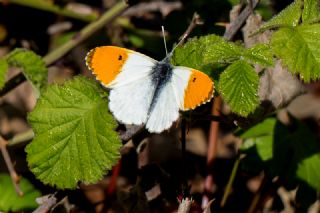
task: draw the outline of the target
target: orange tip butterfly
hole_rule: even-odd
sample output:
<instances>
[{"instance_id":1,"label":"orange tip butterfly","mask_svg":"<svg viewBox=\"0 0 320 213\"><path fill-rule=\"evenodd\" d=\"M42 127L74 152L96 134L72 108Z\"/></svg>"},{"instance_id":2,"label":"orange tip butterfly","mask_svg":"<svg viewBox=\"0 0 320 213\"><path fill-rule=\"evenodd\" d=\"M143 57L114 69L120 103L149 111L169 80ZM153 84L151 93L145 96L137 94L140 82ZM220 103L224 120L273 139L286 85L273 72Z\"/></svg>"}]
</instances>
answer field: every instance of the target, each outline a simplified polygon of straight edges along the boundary
<instances>
[{"instance_id":1,"label":"orange tip butterfly","mask_svg":"<svg viewBox=\"0 0 320 213\"><path fill-rule=\"evenodd\" d=\"M102 46L95 48L88 52L86 59L86 63L88 67L93 73L98 81L105 87L110 89L109 100L109 108L116 119L122 123L138 125L145 124L146 128L149 132L159 133L169 128L179 117L179 110L185 111L195 108L201 104L210 101L213 96L214 88L213 82L207 75L200 71L191 68L179 66L174 66L170 64L171 52L166 58L161 61L157 61L143 54L124 48L113 46Z\"/></svg>"}]
</instances>

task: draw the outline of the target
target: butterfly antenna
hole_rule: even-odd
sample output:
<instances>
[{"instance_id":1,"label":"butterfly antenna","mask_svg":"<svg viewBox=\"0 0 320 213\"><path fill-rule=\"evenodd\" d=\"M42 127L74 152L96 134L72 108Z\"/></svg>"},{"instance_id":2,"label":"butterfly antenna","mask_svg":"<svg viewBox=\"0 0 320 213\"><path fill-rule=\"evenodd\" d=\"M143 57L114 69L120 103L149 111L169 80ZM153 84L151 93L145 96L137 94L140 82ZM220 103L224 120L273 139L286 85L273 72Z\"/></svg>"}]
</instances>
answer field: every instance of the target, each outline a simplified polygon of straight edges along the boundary
<instances>
[{"instance_id":1,"label":"butterfly antenna","mask_svg":"<svg viewBox=\"0 0 320 213\"><path fill-rule=\"evenodd\" d=\"M168 54L166 42L165 35L164 26L161 26L162 30L163 38L165 48L166 54L167 56Z\"/></svg>"}]
</instances>

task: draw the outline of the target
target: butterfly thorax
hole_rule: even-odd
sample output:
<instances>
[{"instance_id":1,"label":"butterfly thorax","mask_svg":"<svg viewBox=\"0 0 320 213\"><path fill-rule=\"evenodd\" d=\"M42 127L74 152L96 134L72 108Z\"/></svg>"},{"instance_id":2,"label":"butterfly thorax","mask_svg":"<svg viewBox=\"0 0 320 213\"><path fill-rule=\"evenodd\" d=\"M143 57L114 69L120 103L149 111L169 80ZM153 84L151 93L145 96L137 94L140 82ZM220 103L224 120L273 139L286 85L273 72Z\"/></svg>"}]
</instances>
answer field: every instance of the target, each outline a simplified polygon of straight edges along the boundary
<instances>
[{"instance_id":1,"label":"butterfly thorax","mask_svg":"<svg viewBox=\"0 0 320 213\"><path fill-rule=\"evenodd\" d=\"M169 82L172 75L173 67L169 62L169 60L170 59L166 58L165 59L156 63L152 69L153 70L152 75L152 82L155 86L154 96L153 97L149 111L149 114L153 108L154 104L159 96L160 93L162 89L166 84L167 83Z\"/></svg>"},{"instance_id":2,"label":"butterfly thorax","mask_svg":"<svg viewBox=\"0 0 320 213\"><path fill-rule=\"evenodd\" d=\"M166 58L163 61L157 62L153 68L152 77L152 81L155 86L156 84L156 87L162 87L170 78L172 74L173 67Z\"/></svg>"}]
</instances>

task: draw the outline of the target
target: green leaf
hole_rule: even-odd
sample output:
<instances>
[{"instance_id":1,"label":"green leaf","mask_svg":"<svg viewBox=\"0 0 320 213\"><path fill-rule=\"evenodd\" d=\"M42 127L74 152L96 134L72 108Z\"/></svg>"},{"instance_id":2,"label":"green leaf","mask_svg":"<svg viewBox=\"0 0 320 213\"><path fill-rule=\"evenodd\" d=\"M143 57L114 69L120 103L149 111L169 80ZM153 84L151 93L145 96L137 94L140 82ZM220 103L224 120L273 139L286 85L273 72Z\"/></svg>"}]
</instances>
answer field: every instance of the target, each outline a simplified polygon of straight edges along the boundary
<instances>
[{"instance_id":1,"label":"green leaf","mask_svg":"<svg viewBox=\"0 0 320 213\"><path fill-rule=\"evenodd\" d=\"M23 49L16 49L10 53L7 57L7 61L10 66L13 66L21 68L23 72L26 77L39 92L43 88L47 85L47 76L48 74L47 69L45 63L40 56L31 51Z\"/></svg>"},{"instance_id":2,"label":"green leaf","mask_svg":"<svg viewBox=\"0 0 320 213\"><path fill-rule=\"evenodd\" d=\"M209 35L207 36L203 36L199 38L194 38L189 40L185 45L177 47L172 58L172 62L174 65L178 65L190 67L206 72L208 75L213 70L207 67L214 67L228 64L232 63L240 58L243 48L231 42L227 42L221 37L214 35Z\"/></svg>"},{"instance_id":3,"label":"green leaf","mask_svg":"<svg viewBox=\"0 0 320 213\"><path fill-rule=\"evenodd\" d=\"M244 53L242 55L245 60L254 64L259 64L265 66L272 66L273 64L273 55L270 46L266 44L258 44L248 49L245 49Z\"/></svg>"},{"instance_id":4,"label":"green leaf","mask_svg":"<svg viewBox=\"0 0 320 213\"><path fill-rule=\"evenodd\" d=\"M22 197L18 196L16 192L12 183L12 181L9 175L5 174L1 173L3 174L0 174L0 211L7 212L11 211L14 212L30 211L38 207L38 205L35 200L36 198L41 196L41 193L37 190L34 187L27 179L23 178L20 181L19 185L24 194Z\"/></svg>"},{"instance_id":5,"label":"green leaf","mask_svg":"<svg viewBox=\"0 0 320 213\"><path fill-rule=\"evenodd\" d=\"M115 164L120 156L119 151L121 144L117 134L114 130L116 123L108 111L108 105L105 99L106 94L97 83L84 77L79 77L67 82L62 86L54 85L49 86L38 101L34 111L29 114L28 119L32 126L35 133L35 138L26 148L28 164L33 173L45 184L55 185L60 188L75 188L78 182L93 183L101 179L104 174Z\"/></svg>"},{"instance_id":6,"label":"green leaf","mask_svg":"<svg viewBox=\"0 0 320 213\"><path fill-rule=\"evenodd\" d=\"M304 0L304 7L302 15L302 21L305 22L310 22L319 18L320 11L319 4L319 0Z\"/></svg>"},{"instance_id":7,"label":"green leaf","mask_svg":"<svg viewBox=\"0 0 320 213\"><path fill-rule=\"evenodd\" d=\"M244 133L240 136L243 140L244 138L243 144L241 147L241 151L243 151L247 150L252 147L255 146L258 154L262 161L267 161L272 159L273 155L273 135L276 122L276 118L267 118L262 122L256 125L249 129Z\"/></svg>"},{"instance_id":8,"label":"green leaf","mask_svg":"<svg viewBox=\"0 0 320 213\"><path fill-rule=\"evenodd\" d=\"M310 131L306 125L302 123L297 120L293 120L291 126L288 127L278 122L275 128L274 137L274 145L273 150L274 156L273 163L273 167L277 167L276 171L278 175L284 176L283 178L290 182L298 181L307 184L315 190L320 190L320 185L319 181L320 177L319 167L320 165L320 149L318 141L315 136L313 132Z\"/></svg>"},{"instance_id":9,"label":"green leaf","mask_svg":"<svg viewBox=\"0 0 320 213\"><path fill-rule=\"evenodd\" d=\"M311 131L302 123L297 123L297 129L294 133L290 135L288 139L292 144L293 157L293 161L297 164L296 172L295 173L298 179L303 181L313 188L319 191L320 189L320 169L319 171L320 163L320 151L319 142Z\"/></svg>"},{"instance_id":10,"label":"green leaf","mask_svg":"<svg viewBox=\"0 0 320 213\"><path fill-rule=\"evenodd\" d=\"M247 154L246 158L250 158L249 153L252 157L255 155L264 162L264 167L260 169L265 169L270 177L279 176L280 179L286 180L286 184L295 184L293 187L295 188L297 184L306 184L314 190L320 190L320 173L319 169L320 163L320 146L315 136L307 127L307 126L296 120L293 120L292 125L288 127L279 122L274 118L269 118L249 129L240 136L244 141L240 151ZM250 164L257 163L251 160Z\"/></svg>"},{"instance_id":11,"label":"green leaf","mask_svg":"<svg viewBox=\"0 0 320 213\"><path fill-rule=\"evenodd\" d=\"M253 67L243 60L239 60L231 65L221 74L219 84L219 90L226 103L230 106L232 111L242 116L246 116L255 110L259 103L258 94L258 88L259 78Z\"/></svg>"},{"instance_id":12,"label":"green leaf","mask_svg":"<svg viewBox=\"0 0 320 213\"><path fill-rule=\"evenodd\" d=\"M7 71L8 71L8 65L6 61L7 60L1 59L0 60L0 89L2 89L5 84Z\"/></svg>"},{"instance_id":13,"label":"green leaf","mask_svg":"<svg viewBox=\"0 0 320 213\"><path fill-rule=\"evenodd\" d=\"M261 27L258 32L260 32L273 28L277 28L283 26L297 26L299 23L301 17L302 11L303 0L297 0L288 6L277 15L275 16Z\"/></svg>"},{"instance_id":14,"label":"green leaf","mask_svg":"<svg viewBox=\"0 0 320 213\"><path fill-rule=\"evenodd\" d=\"M320 39L319 41L320 33L320 24L315 24L311 25L301 25L297 27L291 28L284 28L280 30L273 34L271 41L271 45L273 50L277 57L279 57L292 73L299 74L302 80L306 82L310 82L312 80L317 80L320 76Z\"/></svg>"}]
</instances>

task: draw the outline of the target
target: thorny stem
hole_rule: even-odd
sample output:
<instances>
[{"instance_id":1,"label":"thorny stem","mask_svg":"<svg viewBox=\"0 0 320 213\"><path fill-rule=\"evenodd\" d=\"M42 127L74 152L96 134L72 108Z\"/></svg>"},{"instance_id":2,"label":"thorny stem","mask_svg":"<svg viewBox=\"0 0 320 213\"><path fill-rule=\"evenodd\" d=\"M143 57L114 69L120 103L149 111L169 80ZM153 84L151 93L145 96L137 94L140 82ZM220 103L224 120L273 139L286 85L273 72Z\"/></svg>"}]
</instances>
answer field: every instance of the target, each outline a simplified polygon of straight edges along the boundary
<instances>
[{"instance_id":1,"label":"thorny stem","mask_svg":"<svg viewBox=\"0 0 320 213\"><path fill-rule=\"evenodd\" d=\"M9 154L7 149L6 148L8 142L5 140L0 136L0 146L1 152L6 164L10 174L12 181L14 187L16 192L19 196L23 196L24 194L20 188L19 185L19 178L15 170Z\"/></svg>"},{"instance_id":2,"label":"thorny stem","mask_svg":"<svg viewBox=\"0 0 320 213\"><path fill-rule=\"evenodd\" d=\"M11 3L19 5L33 8L45 11L54 13L68 17L80 20L87 22L90 22L95 20L98 18L98 14L94 12L93 12L89 14L84 14L78 13L69 9L55 5L46 1L32 0L0 0L0 4L1 2L5 4Z\"/></svg>"},{"instance_id":3,"label":"thorny stem","mask_svg":"<svg viewBox=\"0 0 320 213\"><path fill-rule=\"evenodd\" d=\"M63 56L86 39L91 35L111 21L114 17L118 15L125 10L127 6L125 2L121 1L115 5L101 16L98 20L89 24L78 33L73 39L57 48L48 54L43 58L47 66L50 65ZM26 80L25 76L21 73L19 73L8 81L0 92L0 96L4 95L19 85Z\"/></svg>"}]
</instances>

